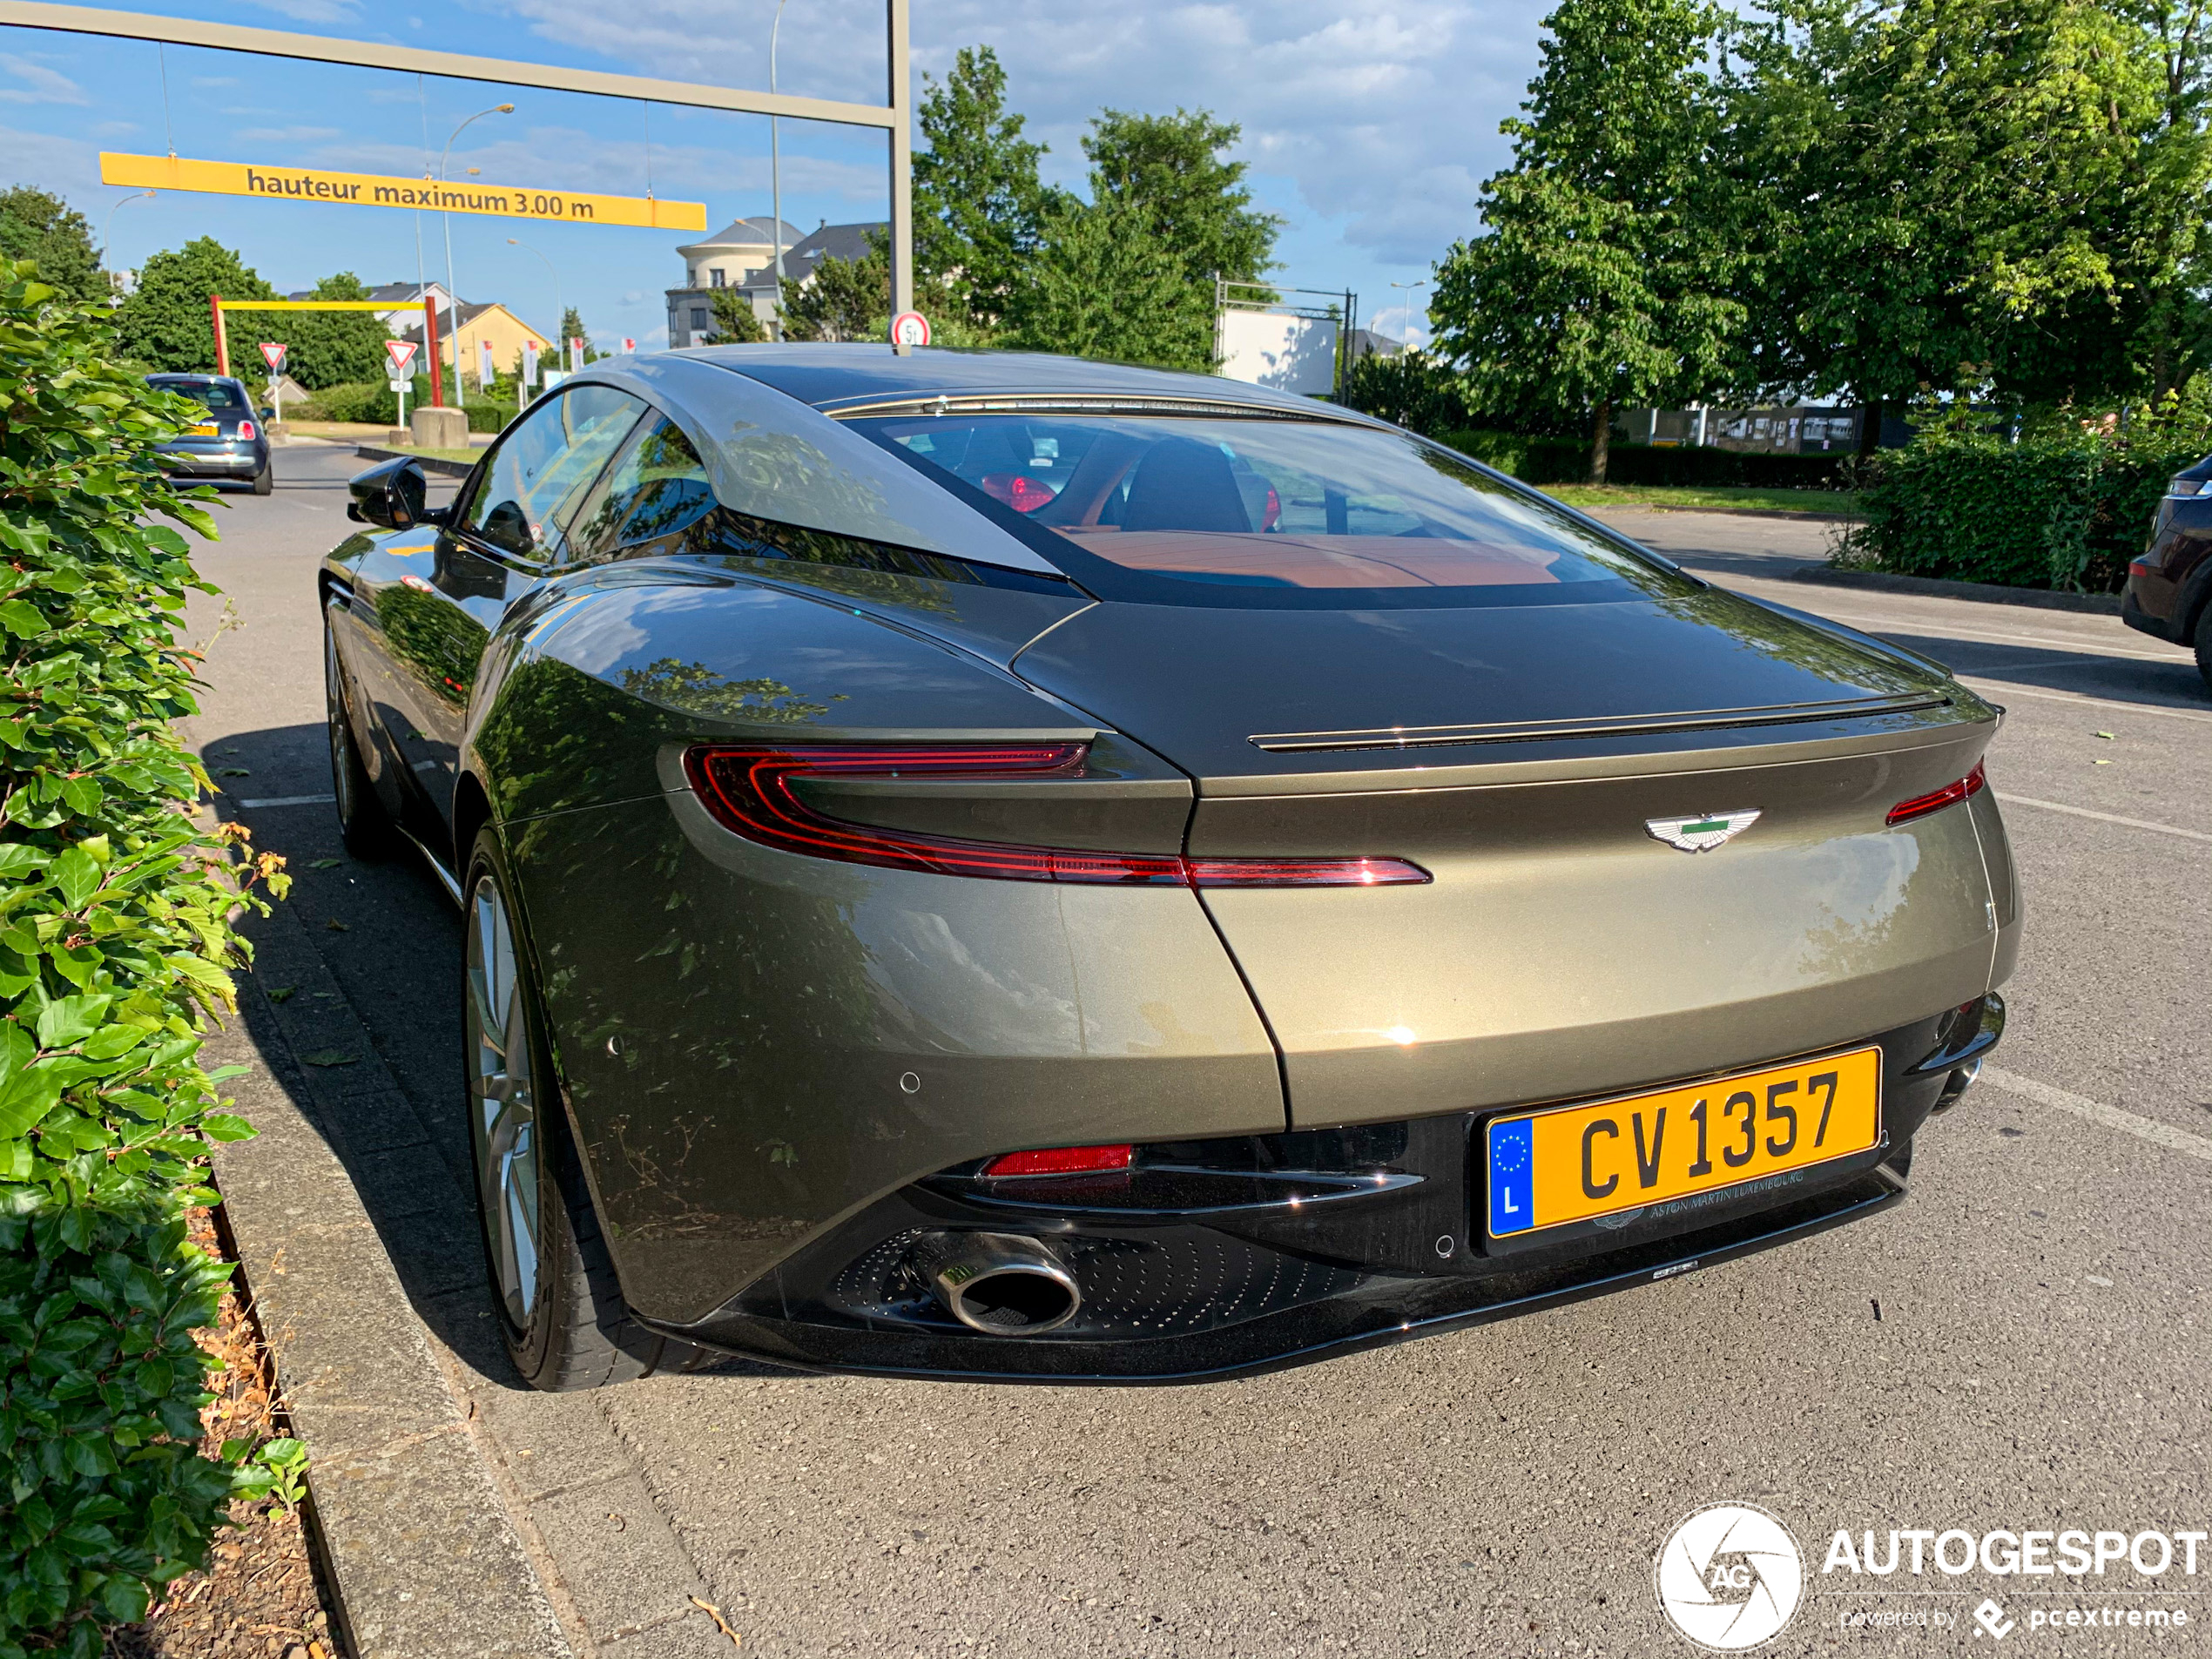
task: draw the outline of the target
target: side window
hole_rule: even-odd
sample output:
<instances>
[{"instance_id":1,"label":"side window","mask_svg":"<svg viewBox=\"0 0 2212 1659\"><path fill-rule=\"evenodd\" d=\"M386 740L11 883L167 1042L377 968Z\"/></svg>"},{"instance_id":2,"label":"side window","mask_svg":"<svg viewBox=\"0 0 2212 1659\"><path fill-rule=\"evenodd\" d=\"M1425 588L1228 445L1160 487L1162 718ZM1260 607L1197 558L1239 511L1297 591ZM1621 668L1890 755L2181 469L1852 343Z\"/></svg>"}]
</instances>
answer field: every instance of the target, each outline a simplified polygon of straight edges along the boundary
<instances>
[{"instance_id":1,"label":"side window","mask_svg":"<svg viewBox=\"0 0 2212 1659\"><path fill-rule=\"evenodd\" d=\"M641 425L608 473L605 482L577 523L571 539L571 556L598 563L641 543L665 543L693 527L718 505L705 466L684 433L664 415L656 415Z\"/></svg>"},{"instance_id":2,"label":"side window","mask_svg":"<svg viewBox=\"0 0 2212 1659\"><path fill-rule=\"evenodd\" d=\"M463 527L502 551L536 562L558 558L571 517L619 443L646 408L640 401L608 387L586 384L540 405L501 436L461 517Z\"/></svg>"}]
</instances>

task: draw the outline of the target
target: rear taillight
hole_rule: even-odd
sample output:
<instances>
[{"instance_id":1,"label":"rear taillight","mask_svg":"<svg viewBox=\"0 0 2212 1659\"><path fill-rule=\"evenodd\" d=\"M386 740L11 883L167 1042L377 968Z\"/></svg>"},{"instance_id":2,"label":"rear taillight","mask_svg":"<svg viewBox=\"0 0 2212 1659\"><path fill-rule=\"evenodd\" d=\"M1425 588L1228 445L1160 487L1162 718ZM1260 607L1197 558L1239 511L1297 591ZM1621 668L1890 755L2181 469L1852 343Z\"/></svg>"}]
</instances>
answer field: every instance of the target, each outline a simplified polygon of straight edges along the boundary
<instances>
[{"instance_id":1,"label":"rear taillight","mask_svg":"<svg viewBox=\"0 0 2212 1659\"><path fill-rule=\"evenodd\" d=\"M1384 858L1283 859L1186 858L1173 854L1119 853L972 840L878 827L830 817L806 804L792 786L799 777L952 776L1015 779L1081 776L1087 743L913 746L834 745L779 748L699 745L685 754L686 775L702 805L722 826L751 840L786 852L858 864L988 879L1095 884L1220 887L1373 886L1426 883L1429 873L1406 860Z\"/></svg>"},{"instance_id":2,"label":"rear taillight","mask_svg":"<svg viewBox=\"0 0 2212 1659\"><path fill-rule=\"evenodd\" d=\"M1055 498L1057 492L1051 484L1024 474L994 474L984 475L980 485L988 495L1022 513L1035 512Z\"/></svg>"},{"instance_id":3,"label":"rear taillight","mask_svg":"<svg viewBox=\"0 0 2212 1659\"><path fill-rule=\"evenodd\" d=\"M994 1157L984 1167L981 1174L987 1178L1048 1176L1124 1171L1131 1166L1134 1146L1127 1144L1069 1147L1018 1151Z\"/></svg>"},{"instance_id":4,"label":"rear taillight","mask_svg":"<svg viewBox=\"0 0 2212 1659\"><path fill-rule=\"evenodd\" d=\"M1986 786L1983 763L1978 761L1973 768L1963 778L1935 792L1899 802L1889 810L1885 821L1892 826L1931 814L1963 801L1981 791Z\"/></svg>"},{"instance_id":5,"label":"rear taillight","mask_svg":"<svg viewBox=\"0 0 2212 1659\"><path fill-rule=\"evenodd\" d=\"M249 420L243 420L239 422L236 431L236 436L240 441L253 441L256 435L256 429L253 421Z\"/></svg>"},{"instance_id":6,"label":"rear taillight","mask_svg":"<svg viewBox=\"0 0 2212 1659\"><path fill-rule=\"evenodd\" d=\"M1281 502L1278 490L1271 484L1265 493L1261 529L1263 532L1274 530L1279 521L1281 513Z\"/></svg>"}]
</instances>

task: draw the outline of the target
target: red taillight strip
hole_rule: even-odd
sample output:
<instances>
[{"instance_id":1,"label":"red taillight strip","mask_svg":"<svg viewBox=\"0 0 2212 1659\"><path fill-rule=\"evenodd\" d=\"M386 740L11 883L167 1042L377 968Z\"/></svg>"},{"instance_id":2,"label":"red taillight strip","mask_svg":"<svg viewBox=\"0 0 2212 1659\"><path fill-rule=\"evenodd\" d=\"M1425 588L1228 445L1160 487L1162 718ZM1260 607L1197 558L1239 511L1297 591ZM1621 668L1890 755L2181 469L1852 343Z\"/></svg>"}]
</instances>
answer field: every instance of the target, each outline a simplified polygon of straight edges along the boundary
<instances>
[{"instance_id":1,"label":"red taillight strip","mask_svg":"<svg viewBox=\"0 0 2212 1659\"><path fill-rule=\"evenodd\" d=\"M1090 884L1214 887L1372 886L1426 883L1429 873L1404 860L1376 858L1296 859L1200 859L1002 844L879 828L828 817L806 805L791 787L793 778L907 774L1025 777L1079 775L1087 744L946 745L942 746L833 745L781 748L698 745L687 752L684 763L692 790L718 823L746 839L787 852L840 861L977 878Z\"/></svg>"},{"instance_id":2,"label":"red taillight strip","mask_svg":"<svg viewBox=\"0 0 2212 1659\"><path fill-rule=\"evenodd\" d=\"M1978 761L1973 769L1963 778L1932 792L1897 803L1887 813L1886 823L1892 826L1932 813L1965 800L1986 787L1984 764Z\"/></svg>"}]
</instances>

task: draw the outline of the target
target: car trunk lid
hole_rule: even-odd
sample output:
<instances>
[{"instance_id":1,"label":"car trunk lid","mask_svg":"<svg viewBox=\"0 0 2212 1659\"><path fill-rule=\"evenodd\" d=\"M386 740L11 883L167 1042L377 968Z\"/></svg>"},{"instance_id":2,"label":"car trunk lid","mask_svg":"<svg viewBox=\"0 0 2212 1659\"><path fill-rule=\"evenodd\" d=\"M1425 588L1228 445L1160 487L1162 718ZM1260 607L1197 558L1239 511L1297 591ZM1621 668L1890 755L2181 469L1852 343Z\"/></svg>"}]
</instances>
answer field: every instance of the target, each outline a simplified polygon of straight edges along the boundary
<instances>
[{"instance_id":1,"label":"car trunk lid","mask_svg":"<svg viewBox=\"0 0 2212 1659\"><path fill-rule=\"evenodd\" d=\"M1418 861L1434 879L1417 887L1211 890L1204 900L1282 1048L1295 1125L1345 1123L1622 1089L1851 1041L1925 1016L1987 988L1993 941L1989 885L1971 813L1953 809L1892 828L1887 809L1965 775L1993 731L1995 712L1944 676L1852 638L1710 590L1622 604L1345 612L1101 605L1053 631L1017 661L1024 676L1167 756L1197 779L1188 846L1192 857L1399 857ZM1745 812L1757 816L1709 852L1681 851L1650 826Z\"/></svg>"}]
</instances>

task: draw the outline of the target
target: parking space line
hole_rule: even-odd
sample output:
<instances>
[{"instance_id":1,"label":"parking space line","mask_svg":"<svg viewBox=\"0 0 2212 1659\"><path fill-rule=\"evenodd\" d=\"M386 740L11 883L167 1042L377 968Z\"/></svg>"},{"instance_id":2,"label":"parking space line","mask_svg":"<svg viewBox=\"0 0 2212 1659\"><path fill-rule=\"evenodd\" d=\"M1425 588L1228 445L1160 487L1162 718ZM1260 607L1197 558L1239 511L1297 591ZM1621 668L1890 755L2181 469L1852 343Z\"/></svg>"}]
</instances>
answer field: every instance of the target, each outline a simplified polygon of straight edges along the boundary
<instances>
[{"instance_id":1,"label":"parking space line","mask_svg":"<svg viewBox=\"0 0 2212 1659\"><path fill-rule=\"evenodd\" d=\"M276 798L249 799L234 800L233 805L239 808L249 809L335 804L336 796L326 793Z\"/></svg>"},{"instance_id":2,"label":"parking space line","mask_svg":"<svg viewBox=\"0 0 2212 1659\"><path fill-rule=\"evenodd\" d=\"M2039 700L2076 704L2132 714L2138 713L2212 725L2212 713L2202 713L2191 711L2090 696L2022 688L2007 682L1986 682L1986 671L1975 671L1956 675L1960 681L1973 686L1975 681L1983 680L2000 696L2019 695Z\"/></svg>"},{"instance_id":3,"label":"parking space line","mask_svg":"<svg viewBox=\"0 0 2212 1659\"><path fill-rule=\"evenodd\" d=\"M2028 806L2038 808L2205 842L2212 842L2212 833L2114 814L2087 808L1997 792L1997 798L2006 804Z\"/></svg>"},{"instance_id":4,"label":"parking space line","mask_svg":"<svg viewBox=\"0 0 2212 1659\"><path fill-rule=\"evenodd\" d=\"M2204 1161L2212 1162L2212 1140L2155 1120L1992 1066L1984 1066L1980 1077L2035 1102Z\"/></svg>"}]
</instances>

